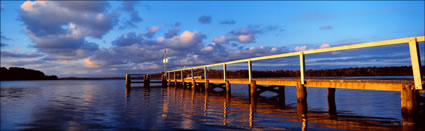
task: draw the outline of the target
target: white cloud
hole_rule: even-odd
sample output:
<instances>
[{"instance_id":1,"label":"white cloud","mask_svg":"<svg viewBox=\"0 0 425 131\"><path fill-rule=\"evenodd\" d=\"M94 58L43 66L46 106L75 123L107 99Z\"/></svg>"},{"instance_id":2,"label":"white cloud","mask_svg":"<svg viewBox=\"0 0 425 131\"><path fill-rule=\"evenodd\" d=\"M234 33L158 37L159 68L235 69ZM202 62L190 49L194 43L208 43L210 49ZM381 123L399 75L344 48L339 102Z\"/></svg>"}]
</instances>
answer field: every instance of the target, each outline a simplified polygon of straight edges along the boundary
<instances>
[{"instance_id":1,"label":"white cloud","mask_svg":"<svg viewBox=\"0 0 425 131\"><path fill-rule=\"evenodd\" d=\"M298 51L304 51L308 48L307 47L306 45L302 46L298 47L300 46L296 46L295 50Z\"/></svg>"},{"instance_id":2,"label":"white cloud","mask_svg":"<svg viewBox=\"0 0 425 131\"><path fill-rule=\"evenodd\" d=\"M238 41L241 43L250 43L254 41L255 39L254 35L239 35L238 37Z\"/></svg>"},{"instance_id":3,"label":"white cloud","mask_svg":"<svg viewBox=\"0 0 425 131\"><path fill-rule=\"evenodd\" d=\"M326 48L330 47L330 44L324 43L326 44L323 44L319 47L322 48Z\"/></svg>"},{"instance_id":4,"label":"white cloud","mask_svg":"<svg viewBox=\"0 0 425 131\"><path fill-rule=\"evenodd\" d=\"M220 37L215 37L213 40L213 42L218 43L228 43L228 40L226 36L218 36Z\"/></svg>"},{"instance_id":5,"label":"white cloud","mask_svg":"<svg viewBox=\"0 0 425 131\"><path fill-rule=\"evenodd\" d=\"M89 58L85 58L83 61L85 66L91 68L97 68L101 66L99 64L95 62L90 60Z\"/></svg>"}]
</instances>

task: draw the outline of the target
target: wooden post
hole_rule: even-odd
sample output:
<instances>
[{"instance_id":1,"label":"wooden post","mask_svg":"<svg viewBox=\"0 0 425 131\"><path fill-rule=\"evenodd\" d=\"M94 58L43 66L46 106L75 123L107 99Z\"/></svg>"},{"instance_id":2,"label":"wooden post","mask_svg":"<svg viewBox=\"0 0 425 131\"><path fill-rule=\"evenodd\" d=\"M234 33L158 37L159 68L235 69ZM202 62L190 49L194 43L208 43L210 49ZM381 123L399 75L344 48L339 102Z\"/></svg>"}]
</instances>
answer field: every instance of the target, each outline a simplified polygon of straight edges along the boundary
<instances>
[{"instance_id":1,"label":"wooden post","mask_svg":"<svg viewBox=\"0 0 425 131\"><path fill-rule=\"evenodd\" d=\"M173 74L174 73L173 75L175 76L173 77L175 81L176 79L176 72L174 70Z\"/></svg>"},{"instance_id":2,"label":"wooden post","mask_svg":"<svg viewBox=\"0 0 425 131\"><path fill-rule=\"evenodd\" d=\"M401 93L401 109L402 115L403 125L414 125L418 120L423 119L418 116L419 106L419 94L415 88L415 86L413 85L403 85Z\"/></svg>"},{"instance_id":3,"label":"wooden post","mask_svg":"<svg viewBox=\"0 0 425 131\"><path fill-rule=\"evenodd\" d=\"M205 65L204 70L204 77L205 81L208 79L207 68Z\"/></svg>"},{"instance_id":4,"label":"wooden post","mask_svg":"<svg viewBox=\"0 0 425 131\"><path fill-rule=\"evenodd\" d=\"M147 78L148 80L147 85L150 89L150 76L151 75L147 74Z\"/></svg>"},{"instance_id":5,"label":"wooden post","mask_svg":"<svg viewBox=\"0 0 425 131\"><path fill-rule=\"evenodd\" d=\"M126 85L127 89L129 87L131 87L131 78L129 74L126 74L126 78L125 76L126 80Z\"/></svg>"},{"instance_id":6,"label":"wooden post","mask_svg":"<svg viewBox=\"0 0 425 131\"><path fill-rule=\"evenodd\" d=\"M195 90L196 88L196 83L195 79L192 79L192 90Z\"/></svg>"},{"instance_id":7,"label":"wooden post","mask_svg":"<svg viewBox=\"0 0 425 131\"><path fill-rule=\"evenodd\" d=\"M330 115L336 115L336 111L335 96L335 88L328 88L328 95L327 93L328 101L328 110Z\"/></svg>"},{"instance_id":8,"label":"wooden post","mask_svg":"<svg viewBox=\"0 0 425 131\"><path fill-rule=\"evenodd\" d=\"M253 80L252 79L252 63L251 59L249 59L248 64L248 73L249 81Z\"/></svg>"},{"instance_id":9,"label":"wooden post","mask_svg":"<svg viewBox=\"0 0 425 131\"><path fill-rule=\"evenodd\" d=\"M306 84L305 83L304 77L305 75L305 64L304 60L305 56L304 58L304 52L300 52L300 80L302 85Z\"/></svg>"},{"instance_id":10,"label":"wooden post","mask_svg":"<svg viewBox=\"0 0 425 131\"><path fill-rule=\"evenodd\" d=\"M191 75L192 81L194 79L194 75L193 68L191 68Z\"/></svg>"},{"instance_id":11,"label":"wooden post","mask_svg":"<svg viewBox=\"0 0 425 131\"><path fill-rule=\"evenodd\" d=\"M184 83L185 85L184 80L184 74L182 69L181 72L181 79L182 83L181 81L182 85L182 89L183 88L185 87Z\"/></svg>"},{"instance_id":12,"label":"wooden post","mask_svg":"<svg viewBox=\"0 0 425 131\"><path fill-rule=\"evenodd\" d=\"M411 59L413 74L414 79L415 87L417 90L423 89L422 80L421 68L420 57L418 47L418 43L416 38L413 38L409 40L409 46Z\"/></svg>"},{"instance_id":13,"label":"wooden post","mask_svg":"<svg viewBox=\"0 0 425 131\"><path fill-rule=\"evenodd\" d=\"M150 88L150 78L149 74L146 74L144 77L144 87L146 88Z\"/></svg>"},{"instance_id":14,"label":"wooden post","mask_svg":"<svg viewBox=\"0 0 425 131\"><path fill-rule=\"evenodd\" d=\"M307 113L307 92L305 87L299 82L298 82L296 87L297 93L297 109L300 114L304 114Z\"/></svg>"},{"instance_id":15,"label":"wooden post","mask_svg":"<svg viewBox=\"0 0 425 131\"><path fill-rule=\"evenodd\" d=\"M206 80L205 83L205 93L207 93L209 88L209 80Z\"/></svg>"},{"instance_id":16,"label":"wooden post","mask_svg":"<svg viewBox=\"0 0 425 131\"><path fill-rule=\"evenodd\" d=\"M171 80L169 79L167 80L168 86L171 86Z\"/></svg>"},{"instance_id":17,"label":"wooden post","mask_svg":"<svg viewBox=\"0 0 425 131\"><path fill-rule=\"evenodd\" d=\"M226 89L226 94L231 95L231 88L230 83L227 79L225 83Z\"/></svg>"},{"instance_id":18,"label":"wooden post","mask_svg":"<svg viewBox=\"0 0 425 131\"><path fill-rule=\"evenodd\" d=\"M256 93L256 81L254 80L253 79L250 83L250 97L255 97Z\"/></svg>"},{"instance_id":19,"label":"wooden post","mask_svg":"<svg viewBox=\"0 0 425 131\"><path fill-rule=\"evenodd\" d=\"M283 86L279 87L278 88L279 100L280 106L285 106L286 105L285 100L285 87Z\"/></svg>"},{"instance_id":20,"label":"wooden post","mask_svg":"<svg viewBox=\"0 0 425 131\"><path fill-rule=\"evenodd\" d=\"M161 83L163 88L167 87L166 86L165 75L161 75Z\"/></svg>"},{"instance_id":21,"label":"wooden post","mask_svg":"<svg viewBox=\"0 0 425 131\"><path fill-rule=\"evenodd\" d=\"M226 68L227 68L226 64L223 64L223 77L224 83L226 80Z\"/></svg>"},{"instance_id":22,"label":"wooden post","mask_svg":"<svg viewBox=\"0 0 425 131\"><path fill-rule=\"evenodd\" d=\"M183 69L182 71L181 69L181 79L183 82L184 78Z\"/></svg>"}]
</instances>

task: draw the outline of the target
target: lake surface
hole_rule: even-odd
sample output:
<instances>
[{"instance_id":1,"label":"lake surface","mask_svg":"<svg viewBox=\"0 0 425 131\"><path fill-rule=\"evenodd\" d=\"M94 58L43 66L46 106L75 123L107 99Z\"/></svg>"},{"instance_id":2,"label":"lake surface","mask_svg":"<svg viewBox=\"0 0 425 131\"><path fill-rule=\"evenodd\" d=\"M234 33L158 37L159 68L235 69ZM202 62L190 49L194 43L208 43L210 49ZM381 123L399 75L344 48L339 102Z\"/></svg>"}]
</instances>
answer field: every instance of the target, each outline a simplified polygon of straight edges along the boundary
<instances>
[{"instance_id":1,"label":"lake surface","mask_svg":"<svg viewBox=\"0 0 425 131\"><path fill-rule=\"evenodd\" d=\"M376 130L395 129L401 129L400 92L340 89L336 89L336 115L328 112L327 89L323 88L307 88L308 98L308 112L301 113L297 110L296 89L290 86L285 87L286 94L284 103L275 98L276 94L272 92L266 92L253 100L248 97L248 85L232 85L232 92L230 96L217 89L206 94L203 90L193 90L172 87L164 88L158 87L125 89L125 80L58 80L56 81L1 81L1 130L45 129L64 130L101 129L124 130L138 129L167 130L181 129L186 130L236 130L245 129L286 130L359 130L372 129Z\"/></svg>"}]
</instances>

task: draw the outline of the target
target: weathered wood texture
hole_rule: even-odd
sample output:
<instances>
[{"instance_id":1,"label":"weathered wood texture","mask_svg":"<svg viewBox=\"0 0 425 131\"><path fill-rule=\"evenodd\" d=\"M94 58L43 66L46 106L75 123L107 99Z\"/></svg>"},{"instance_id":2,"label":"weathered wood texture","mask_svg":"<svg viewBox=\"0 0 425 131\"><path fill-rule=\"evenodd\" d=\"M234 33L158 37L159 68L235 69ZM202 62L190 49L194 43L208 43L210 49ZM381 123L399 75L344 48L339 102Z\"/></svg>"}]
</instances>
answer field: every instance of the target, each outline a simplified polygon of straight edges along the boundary
<instances>
[{"instance_id":1,"label":"weathered wood texture","mask_svg":"<svg viewBox=\"0 0 425 131\"><path fill-rule=\"evenodd\" d=\"M336 115L336 111L335 96L335 88L328 88L328 94L327 92L328 102L328 110L330 115Z\"/></svg>"},{"instance_id":2,"label":"weathered wood texture","mask_svg":"<svg viewBox=\"0 0 425 131\"><path fill-rule=\"evenodd\" d=\"M306 113L307 113L307 94L306 87L304 86L299 82L298 82L296 87L297 95L297 107L298 113L302 114L302 115Z\"/></svg>"},{"instance_id":3,"label":"weathered wood texture","mask_svg":"<svg viewBox=\"0 0 425 131\"><path fill-rule=\"evenodd\" d=\"M425 119L423 118L418 118L419 104L419 94L416 89L415 91L415 86L413 84L407 85L403 86L401 93L401 108L403 123L403 125L410 125L414 124L420 119Z\"/></svg>"},{"instance_id":4,"label":"weathered wood texture","mask_svg":"<svg viewBox=\"0 0 425 131\"><path fill-rule=\"evenodd\" d=\"M229 81L226 81L225 85L226 87L226 93L230 94L231 92L231 86Z\"/></svg>"},{"instance_id":5,"label":"weathered wood texture","mask_svg":"<svg viewBox=\"0 0 425 131\"><path fill-rule=\"evenodd\" d=\"M405 80L312 80L307 79L305 84L303 85L306 87L311 87L332 88L355 89L370 90L374 90L395 91L401 91L403 85L408 84L413 84L414 82L413 81ZM262 79L256 78L258 79L251 79L257 82L256 83L256 84L260 85L264 85L287 86L296 86L300 81L296 79ZM231 84L250 84L249 79L225 79ZM208 79L210 84L211 83L223 83L224 85L223 79ZM206 80L200 79L195 79L200 83L204 83L205 81ZM176 81L181 82L181 79Z\"/></svg>"},{"instance_id":6,"label":"weathered wood texture","mask_svg":"<svg viewBox=\"0 0 425 131\"><path fill-rule=\"evenodd\" d=\"M256 86L256 81L255 80L251 80L250 85L250 97L255 97L256 93L256 89L257 91Z\"/></svg>"}]
</instances>

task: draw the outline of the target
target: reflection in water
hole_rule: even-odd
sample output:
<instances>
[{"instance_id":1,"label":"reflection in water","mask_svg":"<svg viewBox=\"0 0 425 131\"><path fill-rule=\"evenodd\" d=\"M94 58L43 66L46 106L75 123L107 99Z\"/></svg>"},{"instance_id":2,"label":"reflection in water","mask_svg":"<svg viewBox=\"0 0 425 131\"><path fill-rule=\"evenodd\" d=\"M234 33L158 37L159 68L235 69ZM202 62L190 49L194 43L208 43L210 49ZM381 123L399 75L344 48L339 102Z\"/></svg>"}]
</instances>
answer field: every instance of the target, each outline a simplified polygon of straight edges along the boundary
<instances>
[{"instance_id":1,"label":"reflection in water","mask_svg":"<svg viewBox=\"0 0 425 131\"><path fill-rule=\"evenodd\" d=\"M333 103L326 104L326 89L321 105L309 103L313 108L307 107L307 103L297 103L296 98L290 87L286 88L286 98L272 97L277 94L255 97L248 97L246 86L232 85L232 94L227 94L225 90L210 92L172 87L162 88L155 87L147 88L125 88L123 81L66 81L69 83L58 82L40 83L28 82L29 85L38 85L34 87L29 87L25 85L19 88L12 84L2 84L1 91L1 130L39 129L68 130L97 129L140 130L155 130L193 129L197 130L210 129L254 129L275 130L298 129L303 130L325 128L356 130L365 130L369 129L380 130L398 129L402 128L399 118L355 116L353 112L332 109L332 105L338 105L338 101ZM313 92L311 98L316 98Z\"/></svg>"}]
</instances>

